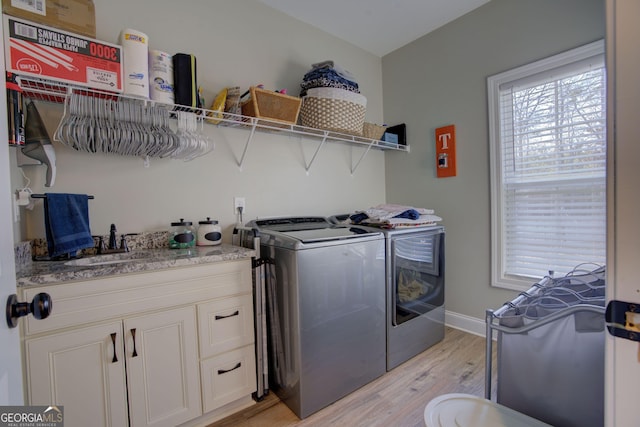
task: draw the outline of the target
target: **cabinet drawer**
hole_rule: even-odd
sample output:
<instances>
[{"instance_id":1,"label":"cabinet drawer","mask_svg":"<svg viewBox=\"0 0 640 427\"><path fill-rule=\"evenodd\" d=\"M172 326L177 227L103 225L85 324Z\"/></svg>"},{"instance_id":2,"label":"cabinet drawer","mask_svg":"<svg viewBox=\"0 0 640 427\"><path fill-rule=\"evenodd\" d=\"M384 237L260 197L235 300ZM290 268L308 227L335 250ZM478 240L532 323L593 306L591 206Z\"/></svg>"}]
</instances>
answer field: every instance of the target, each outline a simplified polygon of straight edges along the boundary
<instances>
[{"instance_id":1,"label":"cabinet drawer","mask_svg":"<svg viewBox=\"0 0 640 427\"><path fill-rule=\"evenodd\" d=\"M200 351L200 358L202 359L253 343L254 341L253 299L251 294L237 296L216 300L198 305L198 319L200 335L199 339Z\"/></svg>"},{"instance_id":2,"label":"cabinet drawer","mask_svg":"<svg viewBox=\"0 0 640 427\"><path fill-rule=\"evenodd\" d=\"M256 391L256 378L254 345L251 345L224 353L201 362L201 376L204 413L251 394Z\"/></svg>"}]
</instances>

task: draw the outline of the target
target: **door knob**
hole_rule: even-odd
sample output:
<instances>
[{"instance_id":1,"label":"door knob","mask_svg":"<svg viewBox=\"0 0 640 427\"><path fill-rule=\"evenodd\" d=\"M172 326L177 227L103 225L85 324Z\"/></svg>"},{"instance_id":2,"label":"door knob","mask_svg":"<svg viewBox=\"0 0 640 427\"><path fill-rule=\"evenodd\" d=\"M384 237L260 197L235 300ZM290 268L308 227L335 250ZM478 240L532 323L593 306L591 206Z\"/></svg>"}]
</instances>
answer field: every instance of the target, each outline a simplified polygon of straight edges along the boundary
<instances>
[{"instance_id":1,"label":"door knob","mask_svg":"<svg viewBox=\"0 0 640 427\"><path fill-rule=\"evenodd\" d=\"M46 293L37 293L34 297L31 303L25 302L18 302L16 294L13 294L8 297L6 307L6 318L9 328L13 328L17 326L17 322L18 318L31 314L37 319L43 319L48 317L52 310L52 301L50 295Z\"/></svg>"}]
</instances>

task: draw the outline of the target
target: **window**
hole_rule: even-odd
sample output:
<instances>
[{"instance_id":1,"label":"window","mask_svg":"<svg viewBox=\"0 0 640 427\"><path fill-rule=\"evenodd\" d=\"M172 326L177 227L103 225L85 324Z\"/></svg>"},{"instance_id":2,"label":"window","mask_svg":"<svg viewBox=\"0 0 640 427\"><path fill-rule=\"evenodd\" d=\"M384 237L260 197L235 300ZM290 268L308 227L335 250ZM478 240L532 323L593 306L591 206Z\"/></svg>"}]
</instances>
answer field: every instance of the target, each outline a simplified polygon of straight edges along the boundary
<instances>
[{"instance_id":1,"label":"window","mask_svg":"<svg viewBox=\"0 0 640 427\"><path fill-rule=\"evenodd\" d=\"M488 78L489 117L491 162L492 230L492 285L519 290L527 289L538 279L553 271L557 275L566 274L579 264L591 262L605 265L606 257L606 82L604 59L604 41L594 43L499 74Z\"/></svg>"}]
</instances>

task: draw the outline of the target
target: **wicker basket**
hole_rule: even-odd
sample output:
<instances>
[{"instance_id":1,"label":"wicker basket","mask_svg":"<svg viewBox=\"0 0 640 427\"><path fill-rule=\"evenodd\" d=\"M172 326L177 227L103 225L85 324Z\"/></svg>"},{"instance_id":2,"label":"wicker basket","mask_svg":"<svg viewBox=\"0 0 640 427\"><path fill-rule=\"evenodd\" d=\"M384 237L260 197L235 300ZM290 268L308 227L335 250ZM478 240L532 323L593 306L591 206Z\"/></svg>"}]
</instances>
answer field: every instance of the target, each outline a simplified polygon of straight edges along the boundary
<instances>
[{"instance_id":1,"label":"wicker basket","mask_svg":"<svg viewBox=\"0 0 640 427\"><path fill-rule=\"evenodd\" d=\"M364 103L353 102L349 100L336 98L311 96L309 95L303 98L300 114L300 123L304 126L331 131L362 136L365 115L366 111L366 98Z\"/></svg>"},{"instance_id":2,"label":"wicker basket","mask_svg":"<svg viewBox=\"0 0 640 427\"><path fill-rule=\"evenodd\" d=\"M363 126L363 137L369 139L380 140L384 134L387 127L367 122L365 122Z\"/></svg>"},{"instance_id":3,"label":"wicker basket","mask_svg":"<svg viewBox=\"0 0 640 427\"><path fill-rule=\"evenodd\" d=\"M300 110L301 98L286 95L254 87L250 87L250 99L242 104L242 115L247 116L254 117L287 124L296 124Z\"/></svg>"}]
</instances>

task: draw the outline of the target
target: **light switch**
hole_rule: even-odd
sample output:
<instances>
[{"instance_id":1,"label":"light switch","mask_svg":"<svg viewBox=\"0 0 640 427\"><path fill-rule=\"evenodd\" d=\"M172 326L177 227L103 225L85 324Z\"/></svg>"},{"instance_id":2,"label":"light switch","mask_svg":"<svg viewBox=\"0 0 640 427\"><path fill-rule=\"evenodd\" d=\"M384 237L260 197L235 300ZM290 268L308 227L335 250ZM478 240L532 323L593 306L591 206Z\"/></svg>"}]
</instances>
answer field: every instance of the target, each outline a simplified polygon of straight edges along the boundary
<instances>
[{"instance_id":1,"label":"light switch","mask_svg":"<svg viewBox=\"0 0 640 427\"><path fill-rule=\"evenodd\" d=\"M438 155L438 168L447 168L448 166L448 159L447 161L448 155L445 153L441 153L439 154Z\"/></svg>"}]
</instances>

